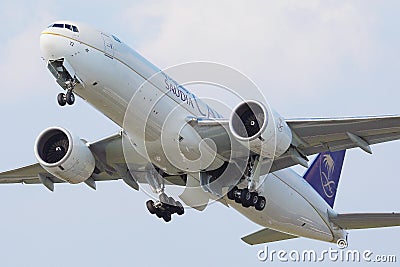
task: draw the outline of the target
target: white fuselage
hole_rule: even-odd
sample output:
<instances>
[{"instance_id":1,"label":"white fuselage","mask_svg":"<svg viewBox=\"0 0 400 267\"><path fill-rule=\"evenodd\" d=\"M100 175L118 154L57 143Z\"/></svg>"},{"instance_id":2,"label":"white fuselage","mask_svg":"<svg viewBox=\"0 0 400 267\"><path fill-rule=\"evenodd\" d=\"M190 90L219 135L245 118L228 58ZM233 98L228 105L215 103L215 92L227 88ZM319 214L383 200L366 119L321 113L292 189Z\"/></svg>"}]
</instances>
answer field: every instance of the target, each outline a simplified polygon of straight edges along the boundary
<instances>
[{"instance_id":1,"label":"white fuselage","mask_svg":"<svg viewBox=\"0 0 400 267\"><path fill-rule=\"evenodd\" d=\"M143 168L148 164L148 160L170 174L182 173L182 169L170 164L167 157L160 152L161 140L165 143L178 145L177 135L185 138L187 151L196 151L201 140L192 127L187 126L187 118L191 116L197 117L220 118L219 114L191 93L164 74L160 70L114 36L77 23L79 32L74 32L64 28L49 28L43 31L40 38L42 51L47 61L63 58L68 62L69 73L73 72L80 81L73 91L124 129L133 140L143 140L134 147L140 155L145 155L149 157L137 157L136 167ZM263 211L245 208L233 201L227 200L230 205L256 223L269 228L296 235L331 242L345 237L346 233L342 230L334 228L330 222L328 215L334 212L330 207L304 179L289 168L267 175L261 190L267 201L267 205ZM199 170L209 166L218 167L224 162L217 158L207 166L198 166ZM134 120L136 127L132 127L125 121L127 112L130 107L135 107L129 115L129 121ZM147 90L140 90L148 78L150 83L145 84ZM163 127L166 121L171 121L168 128ZM178 158L183 156L178 153L172 157ZM171 110L174 115L171 120Z\"/></svg>"}]
</instances>

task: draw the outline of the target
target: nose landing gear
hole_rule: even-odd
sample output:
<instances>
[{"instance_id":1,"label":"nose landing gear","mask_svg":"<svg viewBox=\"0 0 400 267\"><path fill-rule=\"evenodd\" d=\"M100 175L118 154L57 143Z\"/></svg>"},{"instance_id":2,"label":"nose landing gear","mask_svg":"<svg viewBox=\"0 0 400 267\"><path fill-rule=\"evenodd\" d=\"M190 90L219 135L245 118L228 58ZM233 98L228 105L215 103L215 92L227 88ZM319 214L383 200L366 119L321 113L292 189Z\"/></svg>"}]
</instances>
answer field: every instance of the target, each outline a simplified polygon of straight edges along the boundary
<instances>
[{"instance_id":1,"label":"nose landing gear","mask_svg":"<svg viewBox=\"0 0 400 267\"><path fill-rule=\"evenodd\" d=\"M65 106L66 104L71 105L73 105L75 101L75 96L71 89L66 94L62 93L58 94L57 99L59 105L61 106Z\"/></svg>"},{"instance_id":2,"label":"nose landing gear","mask_svg":"<svg viewBox=\"0 0 400 267\"><path fill-rule=\"evenodd\" d=\"M71 105L73 105L75 101L75 96L73 92L76 82L68 80L68 81L65 82L65 85L67 89L67 93L66 94L62 93L58 94L57 99L59 105L61 106L65 106L66 104Z\"/></svg>"}]
</instances>

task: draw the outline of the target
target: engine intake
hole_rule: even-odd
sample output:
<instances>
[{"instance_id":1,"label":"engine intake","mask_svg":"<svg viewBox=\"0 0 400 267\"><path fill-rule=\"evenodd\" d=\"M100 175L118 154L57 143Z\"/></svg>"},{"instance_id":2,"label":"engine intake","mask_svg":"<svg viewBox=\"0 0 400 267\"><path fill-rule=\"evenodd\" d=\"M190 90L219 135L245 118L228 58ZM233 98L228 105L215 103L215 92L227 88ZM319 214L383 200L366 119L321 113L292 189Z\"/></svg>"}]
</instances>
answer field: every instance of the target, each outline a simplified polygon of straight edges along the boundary
<instances>
[{"instance_id":1,"label":"engine intake","mask_svg":"<svg viewBox=\"0 0 400 267\"><path fill-rule=\"evenodd\" d=\"M265 129L268 123L268 113L262 104L255 101L247 101L239 104L234 110L231 117L231 122L230 126L232 132L238 140L247 141L253 140L259 137Z\"/></svg>"},{"instance_id":2,"label":"engine intake","mask_svg":"<svg viewBox=\"0 0 400 267\"><path fill-rule=\"evenodd\" d=\"M260 102L253 100L249 100L240 103L234 108L230 118L229 128L233 136L252 151L265 157L273 158L282 155L290 146L292 139L292 134L290 129L286 123L283 117L273 110L272 109L268 109Z\"/></svg>"},{"instance_id":3,"label":"engine intake","mask_svg":"<svg viewBox=\"0 0 400 267\"><path fill-rule=\"evenodd\" d=\"M62 131L55 129L46 132L39 140L37 144L37 148L39 157L47 164L52 164L57 163L63 159L66 155L69 149L69 140L67 135Z\"/></svg>"},{"instance_id":4,"label":"engine intake","mask_svg":"<svg viewBox=\"0 0 400 267\"><path fill-rule=\"evenodd\" d=\"M95 168L95 159L86 142L73 135L65 129L58 127L53 127L45 130L38 136L35 145L35 155L40 165L51 174L64 181L74 184L82 182L89 178L92 175Z\"/></svg>"}]
</instances>

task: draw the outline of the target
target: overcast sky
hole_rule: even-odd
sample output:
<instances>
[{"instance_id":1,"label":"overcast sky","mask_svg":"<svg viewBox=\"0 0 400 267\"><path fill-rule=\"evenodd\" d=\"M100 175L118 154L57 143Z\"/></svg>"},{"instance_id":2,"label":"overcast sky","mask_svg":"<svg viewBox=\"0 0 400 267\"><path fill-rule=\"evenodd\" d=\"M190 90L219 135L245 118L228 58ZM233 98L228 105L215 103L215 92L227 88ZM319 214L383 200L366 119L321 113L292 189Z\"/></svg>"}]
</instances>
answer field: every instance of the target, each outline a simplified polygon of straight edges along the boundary
<instances>
[{"instance_id":1,"label":"overcast sky","mask_svg":"<svg viewBox=\"0 0 400 267\"><path fill-rule=\"evenodd\" d=\"M56 96L61 91L41 59L39 44L39 33L55 19L68 19L82 21L114 34L161 68L185 62L202 60L222 63L238 69L254 80L263 91L272 106L287 118L399 114L400 84L400 22L398 1L217 1L114 1L94 4L81 1L2 1L0 12L1 33L0 68L1 86L0 109L2 128L0 135L0 170L2 171L34 163L33 145L36 137L45 128L56 125L65 127L86 140L93 141L118 131L118 127L79 98L74 106L61 108L57 105ZM224 266L254 266L267 263L257 262L257 251L264 246L251 247L243 243L239 238L261 228L233 210L217 204L211 205L202 213L190 210L182 217L174 216L171 223L166 224L148 213L145 207L146 195L132 190L121 181L99 183L96 192L83 185L58 185L54 194L41 185L0 185L0 266L161 266L203 266L220 264ZM373 146L374 155L370 156L357 149L350 151L347 155L334 209L340 212L383 212L400 211L400 178L398 174L400 141ZM350 249L371 249L376 254L397 254L400 261L399 245L400 228L350 231ZM331 244L303 239L271 243L269 249L314 249L318 251L330 248ZM301 174L305 169L296 168Z\"/></svg>"}]
</instances>

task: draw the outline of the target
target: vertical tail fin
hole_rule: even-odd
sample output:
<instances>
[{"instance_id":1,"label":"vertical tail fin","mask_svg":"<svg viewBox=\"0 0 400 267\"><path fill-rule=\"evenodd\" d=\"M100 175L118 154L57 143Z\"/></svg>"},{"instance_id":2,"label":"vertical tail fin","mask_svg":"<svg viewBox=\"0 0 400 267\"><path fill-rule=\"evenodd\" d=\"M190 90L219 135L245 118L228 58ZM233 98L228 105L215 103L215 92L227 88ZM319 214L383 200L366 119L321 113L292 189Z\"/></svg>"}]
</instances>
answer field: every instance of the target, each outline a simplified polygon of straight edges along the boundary
<instances>
[{"instance_id":1,"label":"vertical tail fin","mask_svg":"<svg viewBox=\"0 0 400 267\"><path fill-rule=\"evenodd\" d=\"M304 179L312 186L331 207L333 207L336 195L336 193L345 156L345 150L334 152L328 152L320 153L317 157L304 175Z\"/></svg>"}]
</instances>

